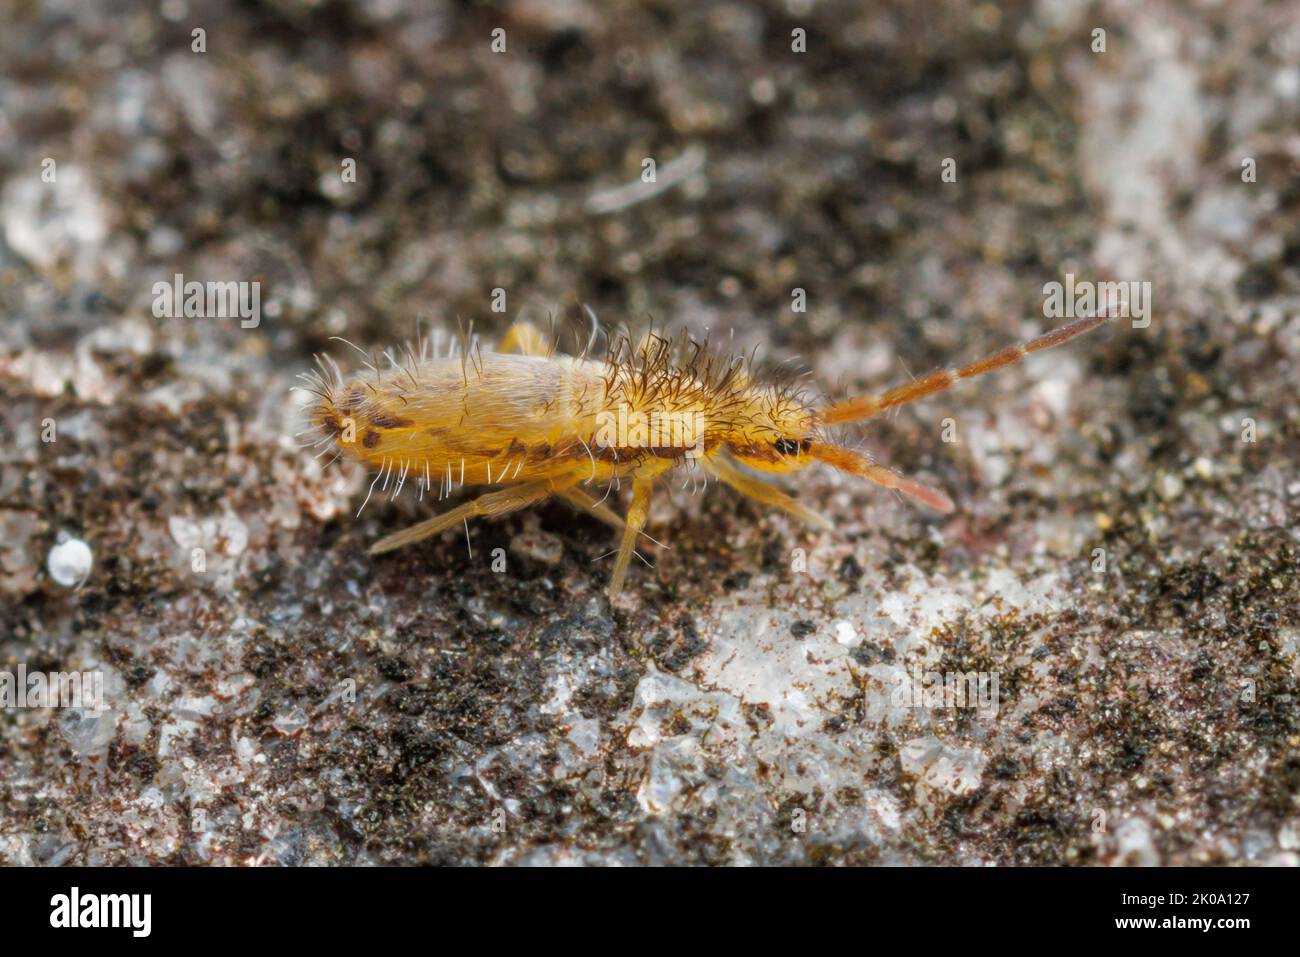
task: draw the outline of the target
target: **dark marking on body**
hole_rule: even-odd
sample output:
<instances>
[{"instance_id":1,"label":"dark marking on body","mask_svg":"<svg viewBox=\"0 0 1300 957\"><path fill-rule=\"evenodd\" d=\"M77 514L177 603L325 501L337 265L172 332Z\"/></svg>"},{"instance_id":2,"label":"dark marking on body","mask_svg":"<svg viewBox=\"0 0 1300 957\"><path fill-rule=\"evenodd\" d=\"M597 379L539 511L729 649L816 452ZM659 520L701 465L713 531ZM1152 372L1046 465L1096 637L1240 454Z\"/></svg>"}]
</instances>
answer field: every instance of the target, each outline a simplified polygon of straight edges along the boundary
<instances>
[{"instance_id":1,"label":"dark marking on body","mask_svg":"<svg viewBox=\"0 0 1300 957\"><path fill-rule=\"evenodd\" d=\"M380 410L374 410L369 416L371 423L376 427L382 429L392 429L409 427L413 424L411 420L402 418Z\"/></svg>"},{"instance_id":2,"label":"dark marking on body","mask_svg":"<svg viewBox=\"0 0 1300 957\"><path fill-rule=\"evenodd\" d=\"M364 398L364 388L359 384L355 384L349 391L345 399L342 409L346 414L350 414L356 411Z\"/></svg>"}]
</instances>

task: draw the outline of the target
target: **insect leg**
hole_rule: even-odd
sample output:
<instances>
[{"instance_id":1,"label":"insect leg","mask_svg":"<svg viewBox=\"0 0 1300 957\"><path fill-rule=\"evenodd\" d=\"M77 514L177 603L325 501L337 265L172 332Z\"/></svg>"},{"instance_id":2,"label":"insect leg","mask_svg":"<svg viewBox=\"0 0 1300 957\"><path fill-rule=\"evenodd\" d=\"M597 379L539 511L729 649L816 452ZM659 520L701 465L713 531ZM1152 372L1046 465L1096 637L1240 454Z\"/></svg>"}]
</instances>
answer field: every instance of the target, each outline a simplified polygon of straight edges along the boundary
<instances>
[{"instance_id":1,"label":"insect leg","mask_svg":"<svg viewBox=\"0 0 1300 957\"><path fill-rule=\"evenodd\" d=\"M556 494L574 507L591 512L595 517L617 529L623 529L626 524L623 518L607 506L576 486Z\"/></svg>"},{"instance_id":2,"label":"insect leg","mask_svg":"<svg viewBox=\"0 0 1300 957\"><path fill-rule=\"evenodd\" d=\"M832 525L825 517L803 505L772 485L744 474L731 463L721 458L710 459L702 458L701 463L707 472L737 491L763 504L779 508L796 517L823 530L832 530Z\"/></svg>"},{"instance_id":3,"label":"insect leg","mask_svg":"<svg viewBox=\"0 0 1300 957\"><path fill-rule=\"evenodd\" d=\"M509 328L497 347L497 351L502 353L515 352L529 356L550 356L552 346L546 335L532 324L526 321L518 321Z\"/></svg>"},{"instance_id":4,"label":"insect leg","mask_svg":"<svg viewBox=\"0 0 1300 957\"><path fill-rule=\"evenodd\" d=\"M647 519L652 483L652 479L636 477L633 482L633 497L627 516L626 525L607 593L611 601L615 599L622 589L636 540Z\"/></svg>"},{"instance_id":5,"label":"insect leg","mask_svg":"<svg viewBox=\"0 0 1300 957\"><path fill-rule=\"evenodd\" d=\"M373 555L383 553L433 536L456 524L473 517L500 515L523 508L554 494L556 490L548 481L538 481L510 487L487 493L469 502L463 503L441 514L383 538L370 547L369 554Z\"/></svg>"}]
</instances>

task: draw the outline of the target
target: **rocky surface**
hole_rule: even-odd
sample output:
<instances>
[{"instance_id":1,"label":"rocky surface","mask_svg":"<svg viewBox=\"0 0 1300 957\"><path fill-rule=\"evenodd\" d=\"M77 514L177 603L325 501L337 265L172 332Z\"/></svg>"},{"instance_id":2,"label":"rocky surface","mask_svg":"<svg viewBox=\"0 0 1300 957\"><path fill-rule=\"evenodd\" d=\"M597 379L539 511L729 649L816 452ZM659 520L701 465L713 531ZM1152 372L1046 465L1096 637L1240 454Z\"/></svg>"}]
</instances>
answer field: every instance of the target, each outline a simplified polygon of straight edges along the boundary
<instances>
[{"instance_id":1,"label":"rocky surface","mask_svg":"<svg viewBox=\"0 0 1300 957\"><path fill-rule=\"evenodd\" d=\"M0 710L0 863L749 863L1056 864L1300 863L1300 541L1300 23L1286 4L1149 2L599 3L301 2L9 3L0 10L0 667L100 673L107 710ZM653 318L803 365L826 392L863 391L1027 337L1046 327L1043 285L1066 276L1151 282L1151 324L1126 322L849 434L868 450L952 493L959 511L936 519L858 482L813 469L790 487L834 519L834 534L812 533L716 488L659 495L649 531L659 540L616 609L602 596L612 543L605 528L556 504L371 561L364 546L431 509L409 493L356 514L367 480L298 449L294 379L320 350L357 367L335 336L379 350L412 335L417 320L498 334L514 316L574 315L581 300L608 322ZM156 318L154 282L260 281L262 318ZM997 707L930 707L898 695L911 673L996 675ZM658 165L654 189L640 182L645 157Z\"/></svg>"}]
</instances>

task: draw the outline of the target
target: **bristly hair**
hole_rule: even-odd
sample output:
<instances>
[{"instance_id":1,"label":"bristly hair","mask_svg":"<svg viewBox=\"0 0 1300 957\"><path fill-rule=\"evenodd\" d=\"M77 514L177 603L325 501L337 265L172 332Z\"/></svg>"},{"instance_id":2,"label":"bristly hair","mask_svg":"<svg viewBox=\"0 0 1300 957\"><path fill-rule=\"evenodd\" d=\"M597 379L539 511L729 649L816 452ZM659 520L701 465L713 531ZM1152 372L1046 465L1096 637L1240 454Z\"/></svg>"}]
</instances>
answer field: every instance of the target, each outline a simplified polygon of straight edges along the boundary
<instances>
[{"instance_id":1,"label":"bristly hair","mask_svg":"<svg viewBox=\"0 0 1300 957\"><path fill-rule=\"evenodd\" d=\"M344 386L344 376L332 357L317 353L313 358L317 368L300 373L295 377L306 384L293 386L292 390L306 393L313 397L300 411L306 428L298 432L296 437L307 436L301 446L316 448L326 446L334 440L335 433L322 426L322 413L333 408L335 398Z\"/></svg>"},{"instance_id":2,"label":"bristly hair","mask_svg":"<svg viewBox=\"0 0 1300 957\"><path fill-rule=\"evenodd\" d=\"M686 331L670 336L652 330L638 337L624 328L613 337L603 359L607 367L605 382L608 397L616 402L620 399L636 405L705 406L714 422L726 422L753 406L753 390L757 385L768 389L774 411L789 407L807 408L807 393L798 383L798 373L788 368L776 372L760 370L754 352L744 355L713 349L707 336L699 340Z\"/></svg>"},{"instance_id":3,"label":"bristly hair","mask_svg":"<svg viewBox=\"0 0 1300 957\"><path fill-rule=\"evenodd\" d=\"M770 412L777 415L809 408L810 399L799 371L788 364L760 368L755 349L746 355L712 348L707 334L702 340L684 330L674 334L651 329L639 334L622 325L611 336L601 325L590 308L584 307L585 322L575 319L549 322L550 355L555 356L561 339L572 340L578 357L604 363L607 400L641 407L704 408L715 425L743 426L752 414L755 388L760 387ZM460 358L466 379L482 372L482 342L471 324L459 323L457 332L436 328L427 335L417 326L415 339L381 353L368 353L344 338L334 337L360 355L365 370L358 381L368 392L387 385L403 400L408 386L418 388L419 365L435 358ZM313 399L306 408L308 445L326 445L336 434L326 426L346 380L331 356L315 356L318 369L300 375ZM604 338L604 350L596 344Z\"/></svg>"}]
</instances>

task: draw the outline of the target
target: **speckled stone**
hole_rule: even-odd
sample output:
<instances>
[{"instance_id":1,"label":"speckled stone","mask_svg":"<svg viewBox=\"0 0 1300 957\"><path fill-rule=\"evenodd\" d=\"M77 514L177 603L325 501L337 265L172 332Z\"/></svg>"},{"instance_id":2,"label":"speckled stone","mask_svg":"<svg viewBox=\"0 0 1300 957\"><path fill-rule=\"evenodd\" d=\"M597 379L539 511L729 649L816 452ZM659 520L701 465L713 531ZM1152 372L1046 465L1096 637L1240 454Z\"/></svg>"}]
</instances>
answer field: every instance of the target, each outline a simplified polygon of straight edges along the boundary
<instances>
[{"instance_id":1,"label":"speckled stone","mask_svg":"<svg viewBox=\"0 0 1300 957\"><path fill-rule=\"evenodd\" d=\"M886 2L615 5L511 1L491 10L438 1L191 3L17 5L0 40L0 670L100 670L107 711L5 710L0 716L0 863L619 863L1142 864L1300 863L1300 542L1300 313L1296 29L1253 0L1224 5ZM959 510L940 520L853 480L814 469L790 487L832 518L834 533L812 533L714 487L658 494L644 551L617 610L603 598L611 533L558 503L371 560L365 546L438 506L379 492L356 519L369 479L298 449L294 378L321 351L356 369L361 357L331 336L379 350L435 325L497 335L514 316L575 321L564 347L587 336L580 300L610 324L656 320L803 365L824 392L876 389L1041 331L1045 284L1066 276L1151 282L1152 324L1125 323L855 431L847 439L949 491ZM174 277L261 282L261 320L154 318L154 286ZM900 693L927 674L997 674L997 707L919 707ZM93 551L93 572L77 590L50 578L45 559L65 531ZM1092 52L1093 15L1107 29L1105 53ZM647 157L667 182L638 187Z\"/></svg>"}]
</instances>

